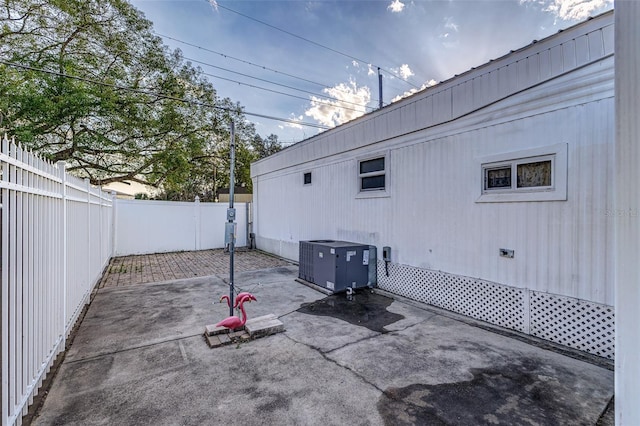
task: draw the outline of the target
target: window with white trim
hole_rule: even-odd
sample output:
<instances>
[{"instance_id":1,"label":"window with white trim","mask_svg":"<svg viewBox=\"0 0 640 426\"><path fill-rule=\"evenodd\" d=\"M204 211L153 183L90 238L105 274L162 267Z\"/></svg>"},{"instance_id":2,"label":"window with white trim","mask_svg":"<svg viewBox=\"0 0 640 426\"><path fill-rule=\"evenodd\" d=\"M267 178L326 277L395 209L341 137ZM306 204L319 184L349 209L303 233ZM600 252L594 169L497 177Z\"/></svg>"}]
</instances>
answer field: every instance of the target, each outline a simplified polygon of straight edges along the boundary
<instances>
[{"instance_id":1,"label":"window with white trim","mask_svg":"<svg viewBox=\"0 0 640 426\"><path fill-rule=\"evenodd\" d=\"M359 192L386 190L386 184L385 156L380 157L372 158L364 160L360 160L358 163L359 171Z\"/></svg>"},{"instance_id":2,"label":"window with white trim","mask_svg":"<svg viewBox=\"0 0 640 426\"><path fill-rule=\"evenodd\" d=\"M490 156L480 159L482 177L481 192L477 202L547 201L567 200L567 144L560 144L552 146Z\"/></svg>"},{"instance_id":3,"label":"window with white trim","mask_svg":"<svg viewBox=\"0 0 640 426\"><path fill-rule=\"evenodd\" d=\"M484 179L483 192L499 192L535 191L552 190L554 181L553 176L555 158L554 154L546 156L520 159L503 163L483 164L483 171Z\"/></svg>"}]
</instances>

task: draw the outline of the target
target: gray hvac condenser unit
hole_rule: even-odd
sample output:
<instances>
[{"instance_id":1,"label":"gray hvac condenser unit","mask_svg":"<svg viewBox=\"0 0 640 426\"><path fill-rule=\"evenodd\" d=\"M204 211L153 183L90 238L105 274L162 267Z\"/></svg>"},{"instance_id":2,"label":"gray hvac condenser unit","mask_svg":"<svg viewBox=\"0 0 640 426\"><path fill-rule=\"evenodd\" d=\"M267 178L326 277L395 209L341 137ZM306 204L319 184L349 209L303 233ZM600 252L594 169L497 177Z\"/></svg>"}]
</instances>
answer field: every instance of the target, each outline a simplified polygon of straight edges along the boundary
<instances>
[{"instance_id":1,"label":"gray hvac condenser unit","mask_svg":"<svg viewBox=\"0 0 640 426\"><path fill-rule=\"evenodd\" d=\"M377 282L376 265L376 247L367 245L343 241L325 240L312 240L310 241L300 241L299 248L299 278L334 292L344 291L348 288L356 289L375 286Z\"/></svg>"}]
</instances>

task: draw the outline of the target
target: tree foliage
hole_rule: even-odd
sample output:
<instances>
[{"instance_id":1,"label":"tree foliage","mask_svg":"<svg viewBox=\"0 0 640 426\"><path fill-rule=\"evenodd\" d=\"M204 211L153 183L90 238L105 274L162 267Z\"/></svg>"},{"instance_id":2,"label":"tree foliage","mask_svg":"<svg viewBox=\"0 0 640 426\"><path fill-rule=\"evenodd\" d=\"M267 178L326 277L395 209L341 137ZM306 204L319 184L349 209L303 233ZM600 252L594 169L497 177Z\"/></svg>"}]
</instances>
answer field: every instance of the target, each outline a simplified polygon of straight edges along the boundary
<instances>
[{"instance_id":1,"label":"tree foliage","mask_svg":"<svg viewBox=\"0 0 640 426\"><path fill-rule=\"evenodd\" d=\"M251 141L251 146L258 160L259 159L264 158L273 154L274 154L282 149L282 147L278 140L277 135L272 134L265 139L264 139L259 135L255 135Z\"/></svg>"},{"instance_id":2,"label":"tree foliage","mask_svg":"<svg viewBox=\"0 0 640 426\"><path fill-rule=\"evenodd\" d=\"M228 184L213 179L214 170L219 170L222 180L228 167L229 122L233 119L237 127L239 182L251 186L247 164L278 147L277 137L270 136L268 145L254 143L261 139L252 124L246 121L240 105L226 98L220 99L211 83L204 78L200 70L184 60L180 51L170 51L152 31L152 24L125 0L4 0L0 38L0 57L6 64L0 64L0 111L5 129L15 135L21 143L54 161L66 160L68 170L99 184L128 180L152 185L177 195L178 199L191 199Z\"/></svg>"}]
</instances>

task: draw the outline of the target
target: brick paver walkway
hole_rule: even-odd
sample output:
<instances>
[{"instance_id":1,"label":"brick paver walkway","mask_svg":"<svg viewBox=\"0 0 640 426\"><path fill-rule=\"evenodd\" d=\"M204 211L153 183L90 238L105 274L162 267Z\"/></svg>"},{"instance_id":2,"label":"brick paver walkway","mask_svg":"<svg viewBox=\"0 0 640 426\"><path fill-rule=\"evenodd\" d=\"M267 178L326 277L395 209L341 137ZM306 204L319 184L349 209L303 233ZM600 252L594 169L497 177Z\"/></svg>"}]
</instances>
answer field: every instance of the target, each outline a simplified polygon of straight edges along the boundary
<instances>
[{"instance_id":1,"label":"brick paver walkway","mask_svg":"<svg viewBox=\"0 0 640 426\"><path fill-rule=\"evenodd\" d=\"M196 251L164 253L144 255L128 256L112 258L99 284L99 288L122 286L202 276L215 275L229 275L229 254L220 249ZM236 251L234 255L234 272L239 272L291 265L292 263L258 251Z\"/></svg>"}]
</instances>

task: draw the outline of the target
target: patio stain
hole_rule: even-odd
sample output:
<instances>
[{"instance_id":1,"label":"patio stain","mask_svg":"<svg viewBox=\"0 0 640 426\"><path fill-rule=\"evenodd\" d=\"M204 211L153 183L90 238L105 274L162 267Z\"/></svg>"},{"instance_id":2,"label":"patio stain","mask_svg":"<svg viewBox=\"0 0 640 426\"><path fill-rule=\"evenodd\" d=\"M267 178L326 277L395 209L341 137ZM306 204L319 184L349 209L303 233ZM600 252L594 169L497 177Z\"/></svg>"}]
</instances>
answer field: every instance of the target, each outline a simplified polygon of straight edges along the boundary
<instances>
[{"instance_id":1,"label":"patio stain","mask_svg":"<svg viewBox=\"0 0 640 426\"><path fill-rule=\"evenodd\" d=\"M561 379L550 376L543 366L532 360L523 360L521 363L503 366L499 368L472 369L473 379L469 381L429 385L425 384L414 384L400 388L388 388L381 396L377 404L377 408L386 425L396 426L421 424L436 425L467 425L490 424L529 425L535 424L554 425L581 424L594 424L598 417L589 418L588 410L575 408L581 406L580 401L560 383L563 372L557 372Z\"/></svg>"},{"instance_id":2,"label":"patio stain","mask_svg":"<svg viewBox=\"0 0 640 426\"><path fill-rule=\"evenodd\" d=\"M375 332L386 333L387 331L384 327L400 320L405 319L403 315L390 312L386 309L393 301L393 299L374 293L368 290L363 290L349 297L344 294L335 294L311 303L303 303L297 311L305 314L323 316L328 316L343 320L352 324L365 327Z\"/></svg>"}]
</instances>

